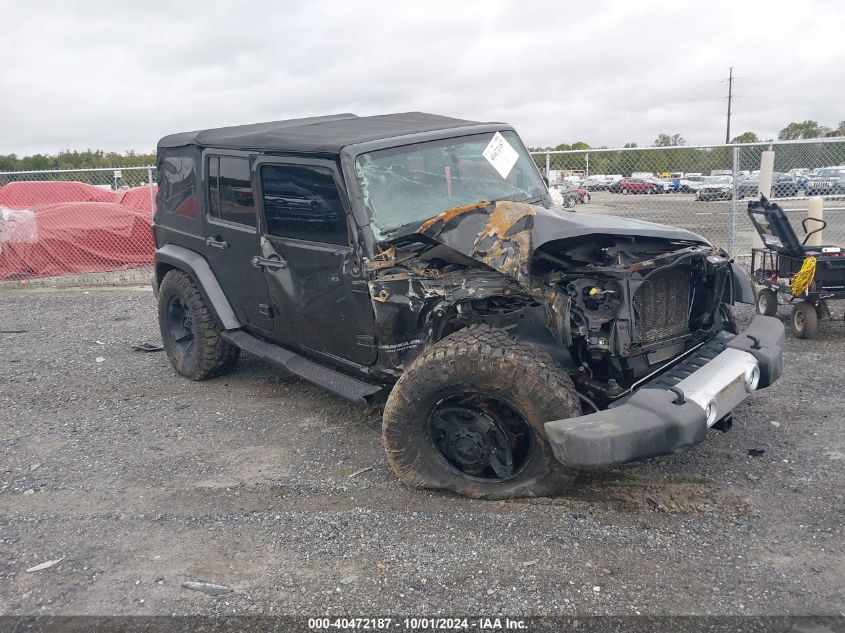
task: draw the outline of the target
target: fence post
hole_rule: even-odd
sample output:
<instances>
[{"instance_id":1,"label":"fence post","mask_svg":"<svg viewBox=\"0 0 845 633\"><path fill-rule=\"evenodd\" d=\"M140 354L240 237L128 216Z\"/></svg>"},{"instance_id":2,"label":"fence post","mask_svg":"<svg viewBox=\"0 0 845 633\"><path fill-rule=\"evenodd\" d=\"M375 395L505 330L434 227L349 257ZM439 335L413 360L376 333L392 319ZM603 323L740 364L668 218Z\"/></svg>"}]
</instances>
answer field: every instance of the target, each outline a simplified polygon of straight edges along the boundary
<instances>
[{"instance_id":1,"label":"fence post","mask_svg":"<svg viewBox=\"0 0 845 633\"><path fill-rule=\"evenodd\" d=\"M738 202L738 179L739 147L733 146L732 171L732 194L730 220L729 249L729 253L732 259L736 257L737 241L737 230L738 224L737 220Z\"/></svg>"},{"instance_id":2,"label":"fence post","mask_svg":"<svg viewBox=\"0 0 845 633\"><path fill-rule=\"evenodd\" d=\"M155 209L154 194L152 174L152 168L147 168L148 182L149 191L150 209L150 213L154 215Z\"/></svg>"},{"instance_id":3,"label":"fence post","mask_svg":"<svg viewBox=\"0 0 845 633\"><path fill-rule=\"evenodd\" d=\"M545 175L548 182L550 179L550 154L547 150L546 155L546 160Z\"/></svg>"}]
</instances>

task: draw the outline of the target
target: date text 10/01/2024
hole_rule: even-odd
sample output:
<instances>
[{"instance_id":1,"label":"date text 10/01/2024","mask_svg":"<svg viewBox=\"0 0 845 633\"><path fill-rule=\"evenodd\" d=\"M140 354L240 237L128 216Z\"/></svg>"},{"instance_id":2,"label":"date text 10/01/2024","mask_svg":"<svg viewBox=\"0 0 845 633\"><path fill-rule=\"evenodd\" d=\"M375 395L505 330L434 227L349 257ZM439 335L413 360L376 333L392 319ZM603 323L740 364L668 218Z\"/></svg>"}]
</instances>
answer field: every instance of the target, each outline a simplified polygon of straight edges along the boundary
<instances>
[{"instance_id":1,"label":"date text 10/01/2024","mask_svg":"<svg viewBox=\"0 0 845 633\"><path fill-rule=\"evenodd\" d=\"M380 630L400 629L416 631L423 630L469 630L486 631L509 630L527 630L527 624L522 620L496 617L466 618L381 618L377 617L369 618L323 618L308 618L308 628L312 630Z\"/></svg>"}]
</instances>

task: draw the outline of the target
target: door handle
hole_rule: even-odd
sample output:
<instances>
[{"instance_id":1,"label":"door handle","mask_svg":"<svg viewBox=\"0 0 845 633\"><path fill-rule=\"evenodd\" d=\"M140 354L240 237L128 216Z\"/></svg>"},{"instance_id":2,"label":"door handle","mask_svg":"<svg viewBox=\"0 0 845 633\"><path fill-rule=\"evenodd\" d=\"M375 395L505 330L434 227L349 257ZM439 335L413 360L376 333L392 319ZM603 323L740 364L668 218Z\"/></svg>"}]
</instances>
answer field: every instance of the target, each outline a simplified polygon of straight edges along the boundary
<instances>
[{"instance_id":1,"label":"door handle","mask_svg":"<svg viewBox=\"0 0 845 633\"><path fill-rule=\"evenodd\" d=\"M224 240L218 240L209 236L205 241L206 245L210 247L216 248L222 250L229 246L228 242Z\"/></svg>"},{"instance_id":2,"label":"door handle","mask_svg":"<svg viewBox=\"0 0 845 633\"><path fill-rule=\"evenodd\" d=\"M258 256L253 256L250 263L255 267L275 268L284 269L288 268L288 263L285 259L278 256L271 256L267 258L263 258Z\"/></svg>"}]
</instances>

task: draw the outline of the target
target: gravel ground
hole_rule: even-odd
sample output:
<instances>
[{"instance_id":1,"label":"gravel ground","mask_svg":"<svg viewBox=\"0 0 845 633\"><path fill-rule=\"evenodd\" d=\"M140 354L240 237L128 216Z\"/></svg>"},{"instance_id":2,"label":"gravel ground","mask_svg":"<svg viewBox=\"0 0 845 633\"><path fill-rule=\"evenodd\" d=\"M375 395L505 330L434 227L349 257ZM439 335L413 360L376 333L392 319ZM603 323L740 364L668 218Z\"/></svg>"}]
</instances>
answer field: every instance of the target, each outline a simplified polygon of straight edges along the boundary
<instances>
[{"instance_id":1,"label":"gravel ground","mask_svg":"<svg viewBox=\"0 0 845 633\"><path fill-rule=\"evenodd\" d=\"M845 330L840 306L815 341L787 340L786 374L774 388L755 395L738 408L731 433L714 432L690 453L585 475L571 496L489 503L407 488L398 483L384 462L379 439L379 417L247 356L231 376L196 384L176 376L163 353L135 353L130 345L158 338L153 295L148 289L121 289L0 291L0 330L27 329L26 333L0 333L0 610L4 614L493 614L841 614L845 609L845 443L842 432ZM185 581L211 581L234 591L216 597L182 587ZM25 570L56 558L61 561L37 572Z\"/></svg>"}]
</instances>

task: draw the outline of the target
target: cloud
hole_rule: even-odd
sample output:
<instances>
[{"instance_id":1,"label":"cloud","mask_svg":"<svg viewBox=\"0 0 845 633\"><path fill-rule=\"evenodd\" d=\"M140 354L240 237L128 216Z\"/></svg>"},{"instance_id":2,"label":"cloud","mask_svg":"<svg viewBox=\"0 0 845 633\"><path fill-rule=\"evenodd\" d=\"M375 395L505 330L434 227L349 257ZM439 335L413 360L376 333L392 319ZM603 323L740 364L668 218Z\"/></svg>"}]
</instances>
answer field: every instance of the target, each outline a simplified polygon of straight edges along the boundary
<instances>
[{"instance_id":1,"label":"cloud","mask_svg":"<svg viewBox=\"0 0 845 633\"><path fill-rule=\"evenodd\" d=\"M819 0L802 3L738 3L720 0L697 6L652 1L565 3L549 0L402 3L315 1L304 3L159 2L117 3L10 2L3 5L6 30L0 48L5 63L0 81L0 153L55 152L63 148L151 151L160 136L176 131L344 111L366 114L421 110L478 120L500 120L514 124L530 146L583 140L593 145L650 144L659 132L680 133L691 143L713 143L724 139L726 75L732 65L736 75L733 129L771 138L790 121L813 119L832 126L845 117L840 105L845 76L845 50L840 44L845 18L835 2Z\"/></svg>"}]
</instances>

